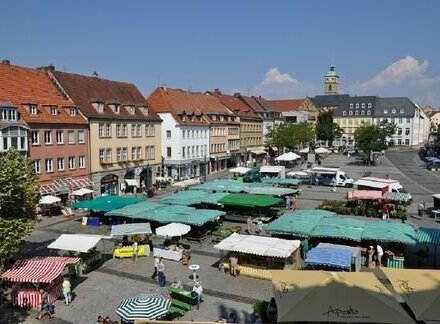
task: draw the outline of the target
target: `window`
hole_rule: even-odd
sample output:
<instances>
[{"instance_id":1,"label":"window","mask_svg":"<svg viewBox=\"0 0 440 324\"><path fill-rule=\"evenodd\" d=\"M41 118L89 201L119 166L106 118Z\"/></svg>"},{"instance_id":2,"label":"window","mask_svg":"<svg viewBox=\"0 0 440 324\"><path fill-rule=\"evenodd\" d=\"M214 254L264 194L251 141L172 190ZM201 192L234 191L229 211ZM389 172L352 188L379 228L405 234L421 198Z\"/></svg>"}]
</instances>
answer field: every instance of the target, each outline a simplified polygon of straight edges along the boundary
<instances>
[{"instance_id":1,"label":"window","mask_svg":"<svg viewBox=\"0 0 440 324\"><path fill-rule=\"evenodd\" d=\"M399 111L400 113L404 113L404 108L400 108Z\"/></svg>"},{"instance_id":2,"label":"window","mask_svg":"<svg viewBox=\"0 0 440 324\"><path fill-rule=\"evenodd\" d=\"M411 122L411 118L407 117L406 119L406 123L410 123Z\"/></svg>"},{"instance_id":3,"label":"window","mask_svg":"<svg viewBox=\"0 0 440 324\"><path fill-rule=\"evenodd\" d=\"M397 131L397 135L402 135L402 128L398 128Z\"/></svg>"},{"instance_id":4,"label":"window","mask_svg":"<svg viewBox=\"0 0 440 324\"><path fill-rule=\"evenodd\" d=\"M117 114L121 113L120 112L120 105L115 104L114 107L114 112Z\"/></svg>"},{"instance_id":5,"label":"window","mask_svg":"<svg viewBox=\"0 0 440 324\"><path fill-rule=\"evenodd\" d=\"M195 138L195 132L193 129L191 132L191 138Z\"/></svg>"},{"instance_id":6,"label":"window","mask_svg":"<svg viewBox=\"0 0 440 324\"><path fill-rule=\"evenodd\" d=\"M167 139L171 139L171 130L167 130L166 133L166 137Z\"/></svg>"},{"instance_id":7,"label":"window","mask_svg":"<svg viewBox=\"0 0 440 324\"><path fill-rule=\"evenodd\" d=\"M40 140L39 131L31 131L31 137L32 145L40 145Z\"/></svg>"},{"instance_id":8,"label":"window","mask_svg":"<svg viewBox=\"0 0 440 324\"><path fill-rule=\"evenodd\" d=\"M76 108L73 107L69 109L69 112L70 116L74 117L75 115L76 117Z\"/></svg>"},{"instance_id":9,"label":"window","mask_svg":"<svg viewBox=\"0 0 440 324\"><path fill-rule=\"evenodd\" d=\"M65 170L65 166L64 159L63 157L59 158L57 160L57 165L58 171L63 171Z\"/></svg>"},{"instance_id":10,"label":"window","mask_svg":"<svg viewBox=\"0 0 440 324\"><path fill-rule=\"evenodd\" d=\"M345 111L343 111L342 114L344 116L346 116L347 112Z\"/></svg>"},{"instance_id":11,"label":"window","mask_svg":"<svg viewBox=\"0 0 440 324\"><path fill-rule=\"evenodd\" d=\"M185 158L185 147L182 147L182 158Z\"/></svg>"},{"instance_id":12,"label":"window","mask_svg":"<svg viewBox=\"0 0 440 324\"><path fill-rule=\"evenodd\" d=\"M135 114L135 107L134 106L130 106L129 110L130 114Z\"/></svg>"},{"instance_id":13,"label":"window","mask_svg":"<svg viewBox=\"0 0 440 324\"><path fill-rule=\"evenodd\" d=\"M57 115L57 108L53 106L51 106L50 109L50 114L53 115Z\"/></svg>"},{"instance_id":14,"label":"window","mask_svg":"<svg viewBox=\"0 0 440 324\"><path fill-rule=\"evenodd\" d=\"M111 163L112 159L112 154L111 149L107 148L108 149L100 149L99 152L99 157L100 163ZM70 157L69 159L69 167L70 165Z\"/></svg>"},{"instance_id":15,"label":"window","mask_svg":"<svg viewBox=\"0 0 440 324\"><path fill-rule=\"evenodd\" d=\"M56 138L57 144L63 144L64 142L63 135L64 135L62 130L57 130L56 133Z\"/></svg>"},{"instance_id":16,"label":"window","mask_svg":"<svg viewBox=\"0 0 440 324\"><path fill-rule=\"evenodd\" d=\"M353 115L353 111L349 111L349 115Z\"/></svg>"},{"instance_id":17,"label":"window","mask_svg":"<svg viewBox=\"0 0 440 324\"><path fill-rule=\"evenodd\" d=\"M384 109L383 113L384 111L384 114L388 114L388 109Z\"/></svg>"},{"instance_id":18,"label":"window","mask_svg":"<svg viewBox=\"0 0 440 324\"><path fill-rule=\"evenodd\" d=\"M105 149L100 149L99 152L99 159L100 163L101 163L105 162Z\"/></svg>"},{"instance_id":19,"label":"window","mask_svg":"<svg viewBox=\"0 0 440 324\"><path fill-rule=\"evenodd\" d=\"M362 103L361 107L362 105L362 108L365 108L365 103Z\"/></svg>"},{"instance_id":20,"label":"window","mask_svg":"<svg viewBox=\"0 0 440 324\"><path fill-rule=\"evenodd\" d=\"M182 130L182 138L185 139L185 130Z\"/></svg>"},{"instance_id":21,"label":"window","mask_svg":"<svg viewBox=\"0 0 440 324\"><path fill-rule=\"evenodd\" d=\"M394 107L391 111L392 114L395 114L396 113L396 109Z\"/></svg>"},{"instance_id":22,"label":"window","mask_svg":"<svg viewBox=\"0 0 440 324\"><path fill-rule=\"evenodd\" d=\"M353 108L353 103L350 103L350 106L348 107Z\"/></svg>"},{"instance_id":23,"label":"window","mask_svg":"<svg viewBox=\"0 0 440 324\"><path fill-rule=\"evenodd\" d=\"M44 131L44 140L46 145L48 145L52 144L52 136L51 136L52 134L50 130L48 131Z\"/></svg>"},{"instance_id":24,"label":"window","mask_svg":"<svg viewBox=\"0 0 440 324\"><path fill-rule=\"evenodd\" d=\"M41 160L37 159L39 160L35 160L33 161L34 167L34 169L36 174L40 174L41 172Z\"/></svg>"},{"instance_id":25,"label":"window","mask_svg":"<svg viewBox=\"0 0 440 324\"><path fill-rule=\"evenodd\" d=\"M111 126L110 124L106 124L106 131L105 136L107 137L111 137Z\"/></svg>"},{"instance_id":26,"label":"window","mask_svg":"<svg viewBox=\"0 0 440 324\"><path fill-rule=\"evenodd\" d=\"M85 143L85 131L83 130L78 130L78 143L83 144L81 143Z\"/></svg>"},{"instance_id":27,"label":"window","mask_svg":"<svg viewBox=\"0 0 440 324\"><path fill-rule=\"evenodd\" d=\"M359 103L356 103L356 108L359 108Z\"/></svg>"},{"instance_id":28,"label":"window","mask_svg":"<svg viewBox=\"0 0 440 324\"><path fill-rule=\"evenodd\" d=\"M132 161L136 160L137 149L136 147L132 147L131 154L131 159Z\"/></svg>"},{"instance_id":29,"label":"window","mask_svg":"<svg viewBox=\"0 0 440 324\"><path fill-rule=\"evenodd\" d=\"M409 145L409 139L405 139L405 145Z\"/></svg>"},{"instance_id":30,"label":"window","mask_svg":"<svg viewBox=\"0 0 440 324\"><path fill-rule=\"evenodd\" d=\"M9 120L12 121L16 121L17 119L17 111L14 109L10 109L8 110L9 116Z\"/></svg>"},{"instance_id":31,"label":"window","mask_svg":"<svg viewBox=\"0 0 440 324\"><path fill-rule=\"evenodd\" d=\"M372 103L368 103L368 108L372 108Z\"/></svg>"},{"instance_id":32,"label":"window","mask_svg":"<svg viewBox=\"0 0 440 324\"><path fill-rule=\"evenodd\" d=\"M82 156L79 156L78 160L79 168L81 169L85 168L85 156L81 155Z\"/></svg>"},{"instance_id":33,"label":"window","mask_svg":"<svg viewBox=\"0 0 440 324\"><path fill-rule=\"evenodd\" d=\"M105 133L104 132L105 128L105 124L99 124L98 132L99 134L99 138L101 138L105 137Z\"/></svg>"},{"instance_id":34,"label":"window","mask_svg":"<svg viewBox=\"0 0 440 324\"><path fill-rule=\"evenodd\" d=\"M122 148L122 161L127 161L128 159L128 151L127 147L123 147L125 148Z\"/></svg>"},{"instance_id":35,"label":"window","mask_svg":"<svg viewBox=\"0 0 440 324\"><path fill-rule=\"evenodd\" d=\"M71 170L76 168L76 161L75 157L69 157L68 160L69 165L69 169Z\"/></svg>"},{"instance_id":36,"label":"window","mask_svg":"<svg viewBox=\"0 0 440 324\"><path fill-rule=\"evenodd\" d=\"M155 126L152 124L147 124L149 125L145 125L146 135L147 137L151 137L155 135Z\"/></svg>"},{"instance_id":37,"label":"window","mask_svg":"<svg viewBox=\"0 0 440 324\"><path fill-rule=\"evenodd\" d=\"M410 133L410 128L405 128L405 135L409 135Z\"/></svg>"},{"instance_id":38,"label":"window","mask_svg":"<svg viewBox=\"0 0 440 324\"><path fill-rule=\"evenodd\" d=\"M136 159L139 160L143 159L142 158L142 147L137 147L137 155Z\"/></svg>"},{"instance_id":39,"label":"window","mask_svg":"<svg viewBox=\"0 0 440 324\"><path fill-rule=\"evenodd\" d=\"M403 123L403 119L402 118L398 118L398 123L401 124Z\"/></svg>"},{"instance_id":40,"label":"window","mask_svg":"<svg viewBox=\"0 0 440 324\"><path fill-rule=\"evenodd\" d=\"M355 112L355 115L359 115L359 111L357 109Z\"/></svg>"},{"instance_id":41,"label":"window","mask_svg":"<svg viewBox=\"0 0 440 324\"><path fill-rule=\"evenodd\" d=\"M2 109L1 112L1 116L2 120L8 120L8 110L6 109Z\"/></svg>"},{"instance_id":42,"label":"window","mask_svg":"<svg viewBox=\"0 0 440 324\"><path fill-rule=\"evenodd\" d=\"M122 137L122 125L120 124L116 124L116 137Z\"/></svg>"},{"instance_id":43,"label":"window","mask_svg":"<svg viewBox=\"0 0 440 324\"><path fill-rule=\"evenodd\" d=\"M136 137L136 124L132 124L131 127L131 135L132 137Z\"/></svg>"},{"instance_id":44,"label":"window","mask_svg":"<svg viewBox=\"0 0 440 324\"><path fill-rule=\"evenodd\" d=\"M45 159L45 168L46 172L53 172L53 160L51 159Z\"/></svg>"},{"instance_id":45,"label":"window","mask_svg":"<svg viewBox=\"0 0 440 324\"><path fill-rule=\"evenodd\" d=\"M167 158L171 158L171 154L172 156L171 152L172 154L171 148L172 147L167 147Z\"/></svg>"},{"instance_id":46,"label":"window","mask_svg":"<svg viewBox=\"0 0 440 324\"><path fill-rule=\"evenodd\" d=\"M136 127L136 135L137 137L141 137L142 135L142 124L137 124Z\"/></svg>"},{"instance_id":47,"label":"window","mask_svg":"<svg viewBox=\"0 0 440 324\"><path fill-rule=\"evenodd\" d=\"M106 161L107 163L111 163L112 159L112 153L111 149L106 149Z\"/></svg>"},{"instance_id":48,"label":"window","mask_svg":"<svg viewBox=\"0 0 440 324\"><path fill-rule=\"evenodd\" d=\"M124 137L127 137L127 124L122 124L122 135L120 136Z\"/></svg>"},{"instance_id":49,"label":"window","mask_svg":"<svg viewBox=\"0 0 440 324\"><path fill-rule=\"evenodd\" d=\"M367 115L371 115L371 110L367 110Z\"/></svg>"},{"instance_id":50,"label":"window","mask_svg":"<svg viewBox=\"0 0 440 324\"><path fill-rule=\"evenodd\" d=\"M216 115L212 115L212 120L215 121L217 120L217 116Z\"/></svg>"},{"instance_id":51,"label":"window","mask_svg":"<svg viewBox=\"0 0 440 324\"><path fill-rule=\"evenodd\" d=\"M37 106L35 105L30 105L29 107L29 111L30 115L37 115Z\"/></svg>"},{"instance_id":52,"label":"window","mask_svg":"<svg viewBox=\"0 0 440 324\"><path fill-rule=\"evenodd\" d=\"M365 115L365 111L363 110L361 110L361 115Z\"/></svg>"},{"instance_id":53,"label":"window","mask_svg":"<svg viewBox=\"0 0 440 324\"><path fill-rule=\"evenodd\" d=\"M104 104L102 103L97 103L97 109L99 113L103 113L104 111Z\"/></svg>"},{"instance_id":54,"label":"window","mask_svg":"<svg viewBox=\"0 0 440 324\"><path fill-rule=\"evenodd\" d=\"M153 146L146 146L145 151L145 158L148 160L154 160L155 158L155 147Z\"/></svg>"},{"instance_id":55,"label":"window","mask_svg":"<svg viewBox=\"0 0 440 324\"><path fill-rule=\"evenodd\" d=\"M75 142L75 134L74 130L69 130L68 133L68 144L74 144Z\"/></svg>"},{"instance_id":56,"label":"window","mask_svg":"<svg viewBox=\"0 0 440 324\"><path fill-rule=\"evenodd\" d=\"M122 161L122 148L117 148L116 153L116 161L118 162Z\"/></svg>"}]
</instances>

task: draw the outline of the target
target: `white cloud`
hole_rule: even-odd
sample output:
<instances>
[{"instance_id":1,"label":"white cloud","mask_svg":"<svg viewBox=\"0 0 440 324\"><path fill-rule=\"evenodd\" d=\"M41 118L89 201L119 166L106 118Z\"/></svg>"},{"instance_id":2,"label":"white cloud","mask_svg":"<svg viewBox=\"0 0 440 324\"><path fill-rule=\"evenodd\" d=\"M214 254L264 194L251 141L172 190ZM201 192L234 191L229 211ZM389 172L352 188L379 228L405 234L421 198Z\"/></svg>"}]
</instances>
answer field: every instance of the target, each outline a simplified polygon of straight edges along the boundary
<instances>
[{"instance_id":1,"label":"white cloud","mask_svg":"<svg viewBox=\"0 0 440 324\"><path fill-rule=\"evenodd\" d=\"M299 84L298 80L297 80L286 73L282 73L275 67L273 67L268 70L265 75L265 79L263 80L261 84L263 85L282 84Z\"/></svg>"}]
</instances>

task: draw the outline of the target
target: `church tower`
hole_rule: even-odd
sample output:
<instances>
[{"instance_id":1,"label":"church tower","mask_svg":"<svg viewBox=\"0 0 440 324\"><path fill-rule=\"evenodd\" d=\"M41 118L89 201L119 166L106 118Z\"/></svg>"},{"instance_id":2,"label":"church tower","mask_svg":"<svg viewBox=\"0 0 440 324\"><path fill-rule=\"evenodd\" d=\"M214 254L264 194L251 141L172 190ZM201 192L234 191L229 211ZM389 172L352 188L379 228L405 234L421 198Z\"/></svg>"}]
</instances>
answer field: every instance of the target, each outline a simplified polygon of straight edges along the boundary
<instances>
[{"instance_id":1,"label":"church tower","mask_svg":"<svg viewBox=\"0 0 440 324\"><path fill-rule=\"evenodd\" d=\"M335 71L335 69L333 65L331 65L329 70L327 74L325 76L325 95L334 95L338 94L339 77Z\"/></svg>"}]
</instances>

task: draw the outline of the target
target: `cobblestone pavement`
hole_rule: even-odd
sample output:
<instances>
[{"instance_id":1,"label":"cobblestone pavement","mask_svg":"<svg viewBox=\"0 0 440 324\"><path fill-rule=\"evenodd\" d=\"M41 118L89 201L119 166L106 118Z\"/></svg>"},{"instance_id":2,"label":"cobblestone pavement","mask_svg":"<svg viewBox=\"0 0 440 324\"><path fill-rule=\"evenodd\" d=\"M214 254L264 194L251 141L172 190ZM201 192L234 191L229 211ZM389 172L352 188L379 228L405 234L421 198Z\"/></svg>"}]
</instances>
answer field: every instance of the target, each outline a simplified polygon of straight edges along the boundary
<instances>
[{"instance_id":1,"label":"cobblestone pavement","mask_svg":"<svg viewBox=\"0 0 440 324\"><path fill-rule=\"evenodd\" d=\"M153 259L149 257L141 257L135 262L131 260L116 260L110 259L100 268L90 273L75 284L74 291L76 298L70 306L66 306L60 301L56 302L56 320L51 323L92 323L100 315L106 315L116 319L115 309L122 299L143 292L155 292L159 287L150 277L153 270ZM210 242L203 244L191 244L192 254L191 263L199 264L201 268L198 274L204 290L205 300L202 304L200 310L191 310L181 319L190 321L213 320L226 316L231 311L237 312L241 323L251 322L252 304L255 300L268 300L272 295L272 287L270 281L255 279L243 276L235 278L218 271L216 265L219 255ZM399 158L406 160L415 157L415 152L396 153L392 152L390 160L385 157L379 166L368 167L360 164L360 159L353 155L349 160L346 156L332 154L322 160L322 166L335 166L340 167L355 179L370 171L372 176L383 177L387 174L391 178L400 180L410 193L415 192L417 199L423 198L427 203L431 201L432 187L426 188L423 182L418 182L417 174L412 176L400 165ZM44 219L27 239L21 251L22 255L56 255L57 251L46 249L47 245L62 233L75 233L108 234L110 229L106 226L94 227L83 227L79 218L67 219L61 216ZM336 192L332 192L330 187L318 186L302 186L302 194L298 199L298 209L316 208L324 199L346 199L348 188L337 188ZM166 260L166 272L167 280L172 281L174 277L179 277L187 288L192 287L189 269L176 262ZM431 218L425 217L420 221L416 216L415 202L409 209L411 216L407 221L416 225L439 226ZM35 310L23 313L6 323L24 322L29 323L42 323L35 319ZM101 250L109 254L114 244L107 241L97 247ZM229 177L228 172L209 176L208 180L217 177ZM171 193L169 189L159 193L165 195Z\"/></svg>"}]
</instances>

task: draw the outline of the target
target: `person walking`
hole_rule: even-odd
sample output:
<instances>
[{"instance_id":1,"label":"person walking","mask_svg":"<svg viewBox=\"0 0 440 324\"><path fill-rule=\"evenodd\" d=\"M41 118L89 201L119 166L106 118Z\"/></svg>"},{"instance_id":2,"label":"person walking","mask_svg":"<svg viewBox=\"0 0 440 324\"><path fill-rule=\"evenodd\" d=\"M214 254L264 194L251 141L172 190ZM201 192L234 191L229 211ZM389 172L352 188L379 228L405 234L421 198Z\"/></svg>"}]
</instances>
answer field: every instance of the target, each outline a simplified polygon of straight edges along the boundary
<instances>
[{"instance_id":1,"label":"person walking","mask_svg":"<svg viewBox=\"0 0 440 324\"><path fill-rule=\"evenodd\" d=\"M201 301L203 289L200 283L201 282L196 282L194 286L193 287L192 291L197 294L197 309L199 309Z\"/></svg>"},{"instance_id":2,"label":"person walking","mask_svg":"<svg viewBox=\"0 0 440 324\"><path fill-rule=\"evenodd\" d=\"M230 271L231 275L235 277L237 276L238 264L238 260L237 256L233 254L234 255L231 255L229 259L230 261Z\"/></svg>"},{"instance_id":3,"label":"person walking","mask_svg":"<svg viewBox=\"0 0 440 324\"><path fill-rule=\"evenodd\" d=\"M133 261L136 261L138 256L138 242L135 240L134 240L132 245L133 251Z\"/></svg>"},{"instance_id":4,"label":"person walking","mask_svg":"<svg viewBox=\"0 0 440 324\"><path fill-rule=\"evenodd\" d=\"M153 280L157 279L158 275L158 265L160 260L158 256L154 256L154 271L151 277Z\"/></svg>"},{"instance_id":5,"label":"person walking","mask_svg":"<svg viewBox=\"0 0 440 324\"><path fill-rule=\"evenodd\" d=\"M162 256L160 257L157 269L158 274L159 284L160 287L164 287L166 283L165 271L165 267Z\"/></svg>"},{"instance_id":6,"label":"person walking","mask_svg":"<svg viewBox=\"0 0 440 324\"><path fill-rule=\"evenodd\" d=\"M65 301L65 304L68 305L71 303L72 294L71 293L71 284L69 278L66 276L65 275L62 285L63 293Z\"/></svg>"},{"instance_id":7,"label":"person walking","mask_svg":"<svg viewBox=\"0 0 440 324\"><path fill-rule=\"evenodd\" d=\"M247 231L249 235L252 233L252 226L253 224L251 216L248 216L246 221L247 227Z\"/></svg>"},{"instance_id":8,"label":"person walking","mask_svg":"<svg viewBox=\"0 0 440 324\"><path fill-rule=\"evenodd\" d=\"M372 270L375 268L374 255L375 251L373 246L370 246L367 252L368 252L368 267L371 271Z\"/></svg>"},{"instance_id":9,"label":"person walking","mask_svg":"<svg viewBox=\"0 0 440 324\"><path fill-rule=\"evenodd\" d=\"M377 256L377 266L380 267L382 266L382 259L384 252L383 253L383 248L378 244L376 248Z\"/></svg>"},{"instance_id":10,"label":"person walking","mask_svg":"<svg viewBox=\"0 0 440 324\"><path fill-rule=\"evenodd\" d=\"M42 319L46 314L48 315L50 319L54 318L53 313L53 305L50 304L48 298L48 293L42 289L40 291L41 302L40 303L40 310L37 317L35 318L38 320Z\"/></svg>"}]
</instances>

